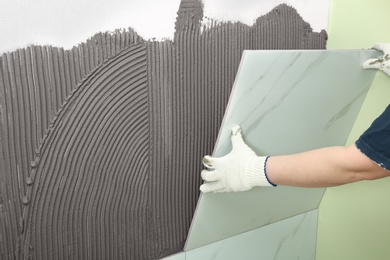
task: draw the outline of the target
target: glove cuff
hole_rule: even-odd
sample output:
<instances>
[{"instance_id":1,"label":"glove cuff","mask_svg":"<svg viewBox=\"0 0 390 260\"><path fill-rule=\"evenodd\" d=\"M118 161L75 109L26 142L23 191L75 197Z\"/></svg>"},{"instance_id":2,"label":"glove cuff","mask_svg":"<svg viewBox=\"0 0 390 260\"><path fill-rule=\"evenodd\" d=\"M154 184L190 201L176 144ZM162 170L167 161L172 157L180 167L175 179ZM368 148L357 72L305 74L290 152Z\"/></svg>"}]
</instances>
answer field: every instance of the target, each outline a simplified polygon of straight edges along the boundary
<instances>
[{"instance_id":1,"label":"glove cuff","mask_svg":"<svg viewBox=\"0 0 390 260\"><path fill-rule=\"evenodd\" d=\"M249 158L245 166L245 171L247 174L249 180L252 184L254 186L272 186L276 187L277 185L271 182L268 178L266 171L266 163L269 157L270 156L263 156L259 157L255 156L257 157Z\"/></svg>"}]
</instances>

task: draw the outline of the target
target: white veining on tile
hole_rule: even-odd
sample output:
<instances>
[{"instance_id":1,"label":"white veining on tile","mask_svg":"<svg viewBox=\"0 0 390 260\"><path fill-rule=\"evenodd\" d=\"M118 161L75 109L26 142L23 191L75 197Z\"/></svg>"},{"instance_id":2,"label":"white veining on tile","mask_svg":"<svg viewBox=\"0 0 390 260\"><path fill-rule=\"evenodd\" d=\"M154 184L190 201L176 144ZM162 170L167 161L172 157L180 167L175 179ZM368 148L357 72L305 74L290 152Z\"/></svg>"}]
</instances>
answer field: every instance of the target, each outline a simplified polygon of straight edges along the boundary
<instances>
[{"instance_id":1,"label":"white veining on tile","mask_svg":"<svg viewBox=\"0 0 390 260\"><path fill-rule=\"evenodd\" d=\"M266 260L271 259L291 259L312 260L315 256L317 222L318 210L313 210L260 228L250 231L186 252L186 260L196 260L200 259L205 260L234 260L238 259L255 260L262 259Z\"/></svg>"}]
</instances>

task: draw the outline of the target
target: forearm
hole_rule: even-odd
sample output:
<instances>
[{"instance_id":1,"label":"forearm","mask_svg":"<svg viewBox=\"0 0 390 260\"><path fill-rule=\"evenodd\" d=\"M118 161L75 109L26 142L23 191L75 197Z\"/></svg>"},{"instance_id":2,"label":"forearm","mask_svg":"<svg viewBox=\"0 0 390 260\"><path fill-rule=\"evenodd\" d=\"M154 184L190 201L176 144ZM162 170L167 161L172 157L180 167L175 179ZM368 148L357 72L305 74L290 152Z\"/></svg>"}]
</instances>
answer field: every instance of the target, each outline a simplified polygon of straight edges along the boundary
<instances>
[{"instance_id":1,"label":"forearm","mask_svg":"<svg viewBox=\"0 0 390 260\"><path fill-rule=\"evenodd\" d=\"M245 191L257 186L267 186L278 185L304 187L327 187L341 185L362 180L371 180L389 176L389 172L375 163L353 145L345 147L341 146L328 147L295 154L279 156L259 156L243 141L240 127L234 127L232 130L232 151L225 156L218 158L208 156L204 156L203 163L209 170L203 170L201 174L203 180L205 181L200 188L202 192L220 192Z\"/></svg>"},{"instance_id":2,"label":"forearm","mask_svg":"<svg viewBox=\"0 0 390 260\"><path fill-rule=\"evenodd\" d=\"M270 181L279 185L305 187L325 187L336 186L358 181L363 180L376 179L388 176L388 172L377 165L357 149L355 145L345 147L340 146L334 147L328 147L305 152L291 155L276 156L272 156L268 159L266 167L267 174Z\"/></svg>"}]
</instances>

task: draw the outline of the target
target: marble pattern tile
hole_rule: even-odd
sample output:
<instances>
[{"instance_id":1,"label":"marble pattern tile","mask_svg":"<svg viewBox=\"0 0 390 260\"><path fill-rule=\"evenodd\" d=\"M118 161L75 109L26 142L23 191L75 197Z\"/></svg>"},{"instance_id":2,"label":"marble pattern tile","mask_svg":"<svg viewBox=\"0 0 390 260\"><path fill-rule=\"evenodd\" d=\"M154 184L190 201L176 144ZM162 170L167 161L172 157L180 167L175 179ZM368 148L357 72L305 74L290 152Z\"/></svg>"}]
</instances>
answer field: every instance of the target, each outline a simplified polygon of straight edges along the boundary
<instances>
[{"instance_id":1,"label":"marble pattern tile","mask_svg":"<svg viewBox=\"0 0 390 260\"><path fill-rule=\"evenodd\" d=\"M214 151L213 156L223 156L231 150L230 129L237 124L241 125L245 141L260 155L273 155L293 153L333 145L344 145L376 72L362 69L361 64L366 59L380 56L379 52L372 50L322 50L282 51L245 51L240 66ZM220 194L201 194L185 246L186 251L202 246L312 210L317 209L325 189L310 189L278 186L277 188L255 188L248 192Z\"/></svg>"},{"instance_id":2,"label":"marble pattern tile","mask_svg":"<svg viewBox=\"0 0 390 260\"><path fill-rule=\"evenodd\" d=\"M313 210L281 221L222 240L190 251L186 252L186 260L229 260L244 259L248 260L269 259L292 259L311 260L315 258L316 241L318 210Z\"/></svg>"},{"instance_id":3,"label":"marble pattern tile","mask_svg":"<svg viewBox=\"0 0 390 260\"><path fill-rule=\"evenodd\" d=\"M167 257L162 258L161 260L186 260L186 252L182 251L184 252L181 252L171 255Z\"/></svg>"}]
</instances>

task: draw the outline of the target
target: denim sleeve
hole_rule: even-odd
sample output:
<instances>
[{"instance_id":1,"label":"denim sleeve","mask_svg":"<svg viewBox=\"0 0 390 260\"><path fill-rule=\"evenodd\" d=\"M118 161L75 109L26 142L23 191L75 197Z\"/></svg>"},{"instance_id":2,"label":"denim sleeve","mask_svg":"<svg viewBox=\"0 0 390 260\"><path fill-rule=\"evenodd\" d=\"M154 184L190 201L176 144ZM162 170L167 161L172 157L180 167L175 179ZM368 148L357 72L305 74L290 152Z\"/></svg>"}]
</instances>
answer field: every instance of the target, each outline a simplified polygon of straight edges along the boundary
<instances>
[{"instance_id":1,"label":"denim sleeve","mask_svg":"<svg viewBox=\"0 0 390 260\"><path fill-rule=\"evenodd\" d=\"M358 149L372 160L382 167L389 171L390 171L390 104L385 110L372 124L359 138L355 143Z\"/></svg>"}]
</instances>

